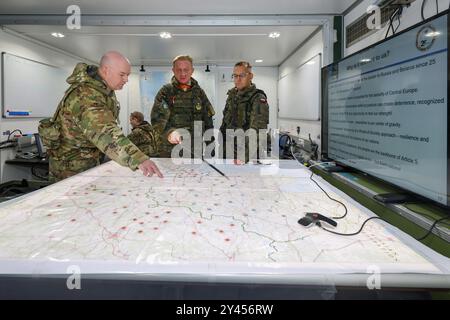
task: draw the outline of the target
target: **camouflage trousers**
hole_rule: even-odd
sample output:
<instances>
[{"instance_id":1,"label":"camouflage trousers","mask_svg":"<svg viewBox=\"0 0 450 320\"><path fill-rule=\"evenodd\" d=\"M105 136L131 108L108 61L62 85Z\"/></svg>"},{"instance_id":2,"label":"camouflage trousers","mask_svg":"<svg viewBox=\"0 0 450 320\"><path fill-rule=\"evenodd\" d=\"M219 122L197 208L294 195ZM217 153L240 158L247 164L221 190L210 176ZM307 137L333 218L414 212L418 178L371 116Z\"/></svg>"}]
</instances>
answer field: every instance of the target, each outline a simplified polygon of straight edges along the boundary
<instances>
[{"instance_id":1,"label":"camouflage trousers","mask_svg":"<svg viewBox=\"0 0 450 320\"><path fill-rule=\"evenodd\" d=\"M100 160L95 158L74 160L57 160L49 156L49 182L56 182L72 176L85 171L96 166L100 164Z\"/></svg>"}]
</instances>

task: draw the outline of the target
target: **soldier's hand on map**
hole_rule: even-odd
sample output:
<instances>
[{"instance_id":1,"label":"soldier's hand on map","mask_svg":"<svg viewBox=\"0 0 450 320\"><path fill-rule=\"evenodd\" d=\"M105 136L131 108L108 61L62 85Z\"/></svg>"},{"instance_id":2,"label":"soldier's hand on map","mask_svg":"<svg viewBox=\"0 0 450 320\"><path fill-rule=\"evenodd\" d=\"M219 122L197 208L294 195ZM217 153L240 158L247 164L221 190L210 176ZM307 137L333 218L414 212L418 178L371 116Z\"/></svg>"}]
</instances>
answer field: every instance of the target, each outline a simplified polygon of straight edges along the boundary
<instances>
[{"instance_id":1,"label":"soldier's hand on map","mask_svg":"<svg viewBox=\"0 0 450 320\"><path fill-rule=\"evenodd\" d=\"M181 137L180 133L175 130L176 131L171 132L168 137L168 141L172 144L177 144L181 143Z\"/></svg>"},{"instance_id":2,"label":"soldier's hand on map","mask_svg":"<svg viewBox=\"0 0 450 320\"><path fill-rule=\"evenodd\" d=\"M140 164L138 167L142 172L144 176L153 176L153 174L156 174L158 177L163 178L163 176L159 169L156 165L152 160L148 159Z\"/></svg>"},{"instance_id":3,"label":"soldier's hand on map","mask_svg":"<svg viewBox=\"0 0 450 320\"><path fill-rule=\"evenodd\" d=\"M236 165L241 165L245 164L245 162L238 159L234 159L233 163Z\"/></svg>"}]
</instances>

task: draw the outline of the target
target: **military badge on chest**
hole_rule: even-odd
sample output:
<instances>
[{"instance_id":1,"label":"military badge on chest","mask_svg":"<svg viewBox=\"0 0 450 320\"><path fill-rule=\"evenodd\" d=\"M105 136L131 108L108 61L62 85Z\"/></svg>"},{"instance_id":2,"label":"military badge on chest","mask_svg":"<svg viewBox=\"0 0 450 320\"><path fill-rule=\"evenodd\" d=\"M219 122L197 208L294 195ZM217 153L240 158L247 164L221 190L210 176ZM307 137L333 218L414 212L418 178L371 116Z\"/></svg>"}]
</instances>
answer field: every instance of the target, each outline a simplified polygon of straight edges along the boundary
<instances>
[{"instance_id":1,"label":"military badge on chest","mask_svg":"<svg viewBox=\"0 0 450 320\"><path fill-rule=\"evenodd\" d=\"M189 89L191 88L191 86L186 84L181 84L177 87L180 87L178 88L185 92Z\"/></svg>"},{"instance_id":2,"label":"military badge on chest","mask_svg":"<svg viewBox=\"0 0 450 320\"><path fill-rule=\"evenodd\" d=\"M195 106L196 111L201 111L202 107L200 103L197 103Z\"/></svg>"}]
</instances>

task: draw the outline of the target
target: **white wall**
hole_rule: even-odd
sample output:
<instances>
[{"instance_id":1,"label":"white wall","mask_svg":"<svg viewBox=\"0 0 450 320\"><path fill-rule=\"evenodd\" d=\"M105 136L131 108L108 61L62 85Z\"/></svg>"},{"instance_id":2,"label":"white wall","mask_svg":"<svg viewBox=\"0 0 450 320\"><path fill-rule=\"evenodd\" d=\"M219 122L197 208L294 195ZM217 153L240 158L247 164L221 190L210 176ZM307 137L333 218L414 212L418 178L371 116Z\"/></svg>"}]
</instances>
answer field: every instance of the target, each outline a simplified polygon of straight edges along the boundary
<instances>
[{"instance_id":1,"label":"white wall","mask_svg":"<svg viewBox=\"0 0 450 320\"><path fill-rule=\"evenodd\" d=\"M129 115L131 112L138 111L143 113L146 121L150 123L150 119L147 118L148 112L144 110L144 106L142 105L140 88L140 78L141 74L140 70L140 66L133 66L131 70L131 74L128 82L122 91L126 91L127 99L123 99L119 100L121 104L121 110L120 117L121 125L123 129L124 133L129 134L131 131L131 127L129 123ZM147 66L145 67L148 72L157 71L170 71L171 67L170 66L162 67L149 67ZM116 92L117 97L119 98L118 92Z\"/></svg>"},{"instance_id":2,"label":"white wall","mask_svg":"<svg viewBox=\"0 0 450 320\"><path fill-rule=\"evenodd\" d=\"M402 15L401 22L398 32L407 28L421 21L422 21L421 14L421 10L422 0L416 0L409 8L405 8ZM348 48L344 48L344 55L346 56L365 48L379 41L384 39L388 27L387 25L375 33L367 37ZM344 30L350 24L365 13L367 9L375 0L365 0L350 12L344 16ZM424 14L425 18L431 17L432 15L436 14L436 6L434 0L428 0L425 7ZM449 0L438 0L439 8L440 12L449 8ZM393 25L396 26L397 22Z\"/></svg>"},{"instance_id":3,"label":"white wall","mask_svg":"<svg viewBox=\"0 0 450 320\"><path fill-rule=\"evenodd\" d=\"M77 61L70 57L34 43L17 37L0 30L0 51L17 55L22 57L60 67L66 69L69 76L71 70ZM37 128L38 119L10 119L0 118L0 127L2 132L6 130L12 130L18 128L26 132L36 132ZM56 106L50 106L48 107L56 109ZM25 93L27 88L23 88ZM0 99L2 93L0 91Z\"/></svg>"},{"instance_id":4,"label":"white wall","mask_svg":"<svg viewBox=\"0 0 450 320\"><path fill-rule=\"evenodd\" d=\"M131 89L130 82L133 83L133 79L136 77L134 74L129 76L129 82L124 86L122 90L115 91L116 95L117 98L120 104L119 122L125 135L127 135L130 126L129 123L129 109L130 93Z\"/></svg>"},{"instance_id":5,"label":"white wall","mask_svg":"<svg viewBox=\"0 0 450 320\"><path fill-rule=\"evenodd\" d=\"M300 65L306 62L306 61L320 53L323 54L323 41L322 32L319 32L300 48L287 60L279 67L279 77L281 77L292 72ZM293 134L297 134L295 129L299 126L301 128L300 137L304 138L308 138L308 134L311 134L312 139L321 146L320 138L321 128L321 121L310 121L294 120L279 118L278 121L278 128L283 131L288 131Z\"/></svg>"},{"instance_id":6,"label":"white wall","mask_svg":"<svg viewBox=\"0 0 450 320\"><path fill-rule=\"evenodd\" d=\"M17 55L26 58L67 69L67 74L70 74L71 70L78 61L71 57L58 52L47 47L12 35L0 30L0 52L5 52ZM22 168L9 165L4 165L5 161L15 156L14 149L5 149L0 152L0 167L1 181L4 182L10 180L25 178L31 178L30 172L30 168ZM19 129L24 133L37 133L38 118L22 119L9 119L0 117L0 133L10 130ZM8 136L2 136L1 141L6 140ZM56 109L56 106L49 106L49 108ZM26 88L23 88L25 95L26 93ZM1 91L0 98L1 100ZM0 81L1 86L1 78Z\"/></svg>"},{"instance_id":7,"label":"white wall","mask_svg":"<svg viewBox=\"0 0 450 320\"><path fill-rule=\"evenodd\" d=\"M141 102L140 87L139 83L140 79L139 71L137 67L132 67L132 73L129 78L129 82L124 89L128 90L128 112L130 113L136 111L141 111ZM129 124L127 120L127 128L122 122L123 129L124 127L124 132L128 133L132 131ZM148 120L150 119L145 119Z\"/></svg>"}]
</instances>

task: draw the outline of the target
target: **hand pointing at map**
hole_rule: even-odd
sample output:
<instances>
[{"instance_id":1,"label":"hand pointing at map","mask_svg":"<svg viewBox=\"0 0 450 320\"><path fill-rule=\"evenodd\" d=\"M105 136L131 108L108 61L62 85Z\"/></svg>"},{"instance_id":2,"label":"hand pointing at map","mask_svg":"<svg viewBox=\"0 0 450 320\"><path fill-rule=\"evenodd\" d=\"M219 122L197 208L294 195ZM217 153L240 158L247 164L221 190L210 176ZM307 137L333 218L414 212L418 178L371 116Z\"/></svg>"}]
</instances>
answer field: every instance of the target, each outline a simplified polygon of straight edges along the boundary
<instances>
[{"instance_id":1,"label":"hand pointing at map","mask_svg":"<svg viewBox=\"0 0 450 320\"><path fill-rule=\"evenodd\" d=\"M159 169L156 165L152 160L148 159L140 164L138 167L142 172L144 176L153 176L153 174L156 174L158 177L163 178L163 176Z\"/></svg>"}]
</instances>

